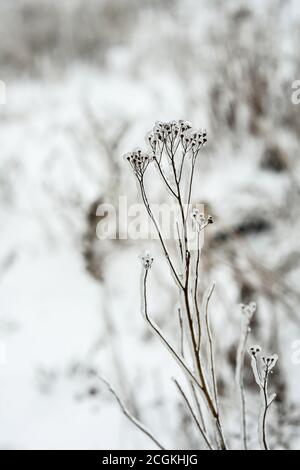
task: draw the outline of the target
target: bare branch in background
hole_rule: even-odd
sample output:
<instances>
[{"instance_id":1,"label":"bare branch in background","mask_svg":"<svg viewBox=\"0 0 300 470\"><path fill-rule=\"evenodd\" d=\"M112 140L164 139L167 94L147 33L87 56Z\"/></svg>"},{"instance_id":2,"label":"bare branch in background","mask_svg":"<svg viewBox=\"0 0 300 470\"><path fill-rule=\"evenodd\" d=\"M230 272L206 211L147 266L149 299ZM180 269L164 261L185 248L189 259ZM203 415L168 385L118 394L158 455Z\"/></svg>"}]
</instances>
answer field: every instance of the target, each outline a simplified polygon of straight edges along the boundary
<instances>
[{"instance_id":1,"label":"bare branch in background","mask_svg":"<svg viewBox=\"0 0 300 470\"><path fill-rule=\"evenodd\" d=\"M162 450L166 450L147 428L130 413L118 395L108 381L106 381L103 377L99 376L97 377L104 383L115 398L125 416L141 431L154 442L157 447Z\"/></svg>"}]
</instances>

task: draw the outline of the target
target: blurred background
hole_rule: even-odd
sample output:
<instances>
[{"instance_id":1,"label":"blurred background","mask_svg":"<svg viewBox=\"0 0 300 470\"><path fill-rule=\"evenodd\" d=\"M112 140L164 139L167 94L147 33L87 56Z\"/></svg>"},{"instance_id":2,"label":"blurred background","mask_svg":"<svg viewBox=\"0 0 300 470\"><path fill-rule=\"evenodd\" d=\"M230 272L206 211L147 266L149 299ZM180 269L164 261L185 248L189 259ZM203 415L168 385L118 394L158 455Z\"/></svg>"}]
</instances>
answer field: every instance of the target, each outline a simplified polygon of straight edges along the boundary
<instances>
[{"instance_id":1,"label":"blurred background","mask_svg":"<svg viewBox=\"0 0 300 470\"><path fill-rule=\"evenodd\" d=\"M299 156L300 106L292 103L292 83L300 77L299 43L300 35L300 9L298 1L209 0L0 0L0 80L6 84L6 103L0 105L0 204L1 226L0 263L0 443L1 449L127 449L152 448L152 443L128 422L94 373L103 375L114 385L130 409L159 436L167 448L196 448L199 442L170 377L179 372L158 341L149 334L140 315L140 255L147 244L135 241L99 241L96 237L96 207L102 202L117 205L120 194L136 202L137 192L133 177L120 156L142 142L156 120L186 119L208 130L208 143L199 162L194 200L204 204L217 221L206 235L201 265L201 283L203 291L214 278L217 282L212 313L223 414L232 445L238 448L240 434L234 373L241 318L237 304L254 300L259 306L251 334L251 343L260 343L267 352L280 354L280 363L272 384L279 394L270 425L270 442L279 449L299 448L300 415L299 404L300 363L292 359L300 337L300 215L299 210L300 166ZM158 263L151 280L150 302L154 317L176 342L177 338L176 293L170 286L168 271ZM247 361L246 379L251 447L257 448L256 426L260 399ZM162 253L154 242L151 248L158 259Z\"/></svg>"}]
</instances>

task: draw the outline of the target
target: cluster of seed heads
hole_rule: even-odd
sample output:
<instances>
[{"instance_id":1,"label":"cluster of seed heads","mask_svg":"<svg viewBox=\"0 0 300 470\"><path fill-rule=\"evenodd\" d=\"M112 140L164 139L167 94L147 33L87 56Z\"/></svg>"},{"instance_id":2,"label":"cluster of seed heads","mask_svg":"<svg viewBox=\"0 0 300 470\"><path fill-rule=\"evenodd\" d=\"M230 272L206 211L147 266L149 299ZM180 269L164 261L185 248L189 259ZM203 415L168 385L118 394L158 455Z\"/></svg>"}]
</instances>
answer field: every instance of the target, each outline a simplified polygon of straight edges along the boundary
<instances>
[{"instance_id":1,"label":"cluster of seed heads","mask_svg":"<svg viewBox=\"0 0 300 470\"><path fill-rule=\"evenodd\" d=\"M206 218L205 216L206 215L198 210L200 209L194 208L192 211L191 216L194 223L197 231L202 230L210 224L214 224L214 220L212 216L210 215L209 214Z\"/></svg>"},{"instance_id":2,"label":"cluster of seed heads","mask_svg":"<svg viewBox=\"0 0 300 470\"><path fill-rule=\"evenodd\" d=\"M257 306L255 302L252 302L248 304L247 305L243 304L240 305L241 310L248 320L250 322L252 318L256 312L257 308Z\"/></svg>"},{"instance_id":3,"label":"cluster of seed heads","mask_svg":"<svg viewBox=\"0 0 300 470\"><path fill-rule=\"evenodd\" d=\"M133 170L135 175L140 179L142 178L149 164L153 159L148 153L144 152L140 149L135 149L133 152L125 154L124 158L128 161L131 166Z\"/></svg>"},{"instance_id":4,"label":"cluster of seed heads","mask_svg":"<svg viewBox=\"0 0 300 470\"><path fill-rule=\"evenodd\" d=\"M196 132L187 132L182 139L182 144L184 148L186 151L190 150L194 153L198 153L200 149L207 141L207 135L206 131L198 131Z\"/></svg>"},{"instance_id":5,"label":"cluster of seed heads","mask_svg":"<svg viewBox=\"0 0 300 470\"><path fill-rule=\"evenodd\" d=\"M143 266L146 271L150 269L152 267L153 261L154 260L152 256L148 253L147 253L143 256L142 257L142 264Z\"/></svg>"},{"instance_id":6,"label":"cluster of seed heads","mask_svg":"<svg viewBox=\"0 0 300 470\"><path fill-rule=\"evenodd\" d=\"M279 355L275 354L274 355L262 357L262 361L265 367L265 371L268 373L275 367L278 361L278 356Z\"/></svg>"},{"instance_id":7,"label":"cluster of seed heads","mask_svg":"<svg viewBox=\"0 0 300 470\"><path fill-rule=\"evenodd\" d=\"M258 385L261 392L261 424L259 428L259 432L262 449L269 450L268 445L266 439L266 422L267 412L270 407L276 398L276 393L269 395L268 389L269 381L269 375L273 373L273 369L274 369L278 361L278 356L275 354L261 357L261 347L256 345L249 348L249 352L251 359L251 364L255 379Z\"/></svg>"},{"instance_id":8,"label":"cluster of seed heads","mask_svg":"<svg viewBox=\"0 0 300 470\"><path fill-rule=\"evenodd\" d=\"M181 120L177 121L173 121L167 122L156 121L156 122L151 132L148 134L146 139L150 146L154 154L156 154L158 147L162 144L168 145L183 140L186 133L192 126L188 121Z\"/></svg>"},{"instance_id":9,"label":"cluster of seed heads","mask_svg":"<svg viewBox=\"0 0 300 470\"><path fill-rule=\"evenodd\" d=\"M180 143L185 151L191 150L198 151L207 141L207 134L205 130L196 132L191 130L193 129L190 122L183 120L166 122L156 121L152 131L147 136L146 140L150 147L154 155L160 152L164 145L168 150L177 150Z\"/></svg>"}]
</instances>

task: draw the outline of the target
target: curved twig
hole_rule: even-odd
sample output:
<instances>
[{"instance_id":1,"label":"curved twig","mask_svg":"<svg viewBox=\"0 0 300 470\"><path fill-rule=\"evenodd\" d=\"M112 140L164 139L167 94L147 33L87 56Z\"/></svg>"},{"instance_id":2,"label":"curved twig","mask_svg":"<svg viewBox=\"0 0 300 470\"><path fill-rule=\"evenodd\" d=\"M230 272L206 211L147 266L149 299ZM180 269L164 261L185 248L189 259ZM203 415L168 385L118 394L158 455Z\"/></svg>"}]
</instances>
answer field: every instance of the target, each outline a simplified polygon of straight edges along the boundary
<instances>
[{"instance_id":1,"label":"curved twig","mask_svg":"<svg viewBox=\"0 0 300 470\"><path fill-rule=\"evenodd\" d=\"M159 449L164 450L165 450L165 446L164 448L160 443L146 427L130 413L118 395L109 382L104 379L103 377L99 376L98 377L107 387L116 400L125 416L141 431L153 441Z\"/></svg>"}]
</instances>

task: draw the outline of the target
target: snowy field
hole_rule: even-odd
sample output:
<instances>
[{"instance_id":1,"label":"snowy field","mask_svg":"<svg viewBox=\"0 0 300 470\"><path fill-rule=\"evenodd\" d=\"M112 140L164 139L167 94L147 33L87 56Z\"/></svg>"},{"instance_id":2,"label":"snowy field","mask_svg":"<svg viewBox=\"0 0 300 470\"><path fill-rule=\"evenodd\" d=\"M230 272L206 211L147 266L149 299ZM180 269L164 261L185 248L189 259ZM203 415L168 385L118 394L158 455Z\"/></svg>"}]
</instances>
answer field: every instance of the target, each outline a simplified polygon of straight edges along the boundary
<instances>
[{"instance_id":1,"label":"snowy field","mask_svg":"<svg viewBox=\"0 0 300 470\"><path fill-rule=\"evenodd\" d=\"M128 421L99 377L104 377L113 385L135 416L148 425L169 449L200 448L195 433L171 378L184 379L177 365L147 329L140 313L140 254L149 246L156 259L149 287L149 301L155 319L177 345L176 294L157 242L101 240L96 239L96 206L102 202L117 205L119 196L127 196L132 203L138 198L136 184L121 155L137 146L144 146L144 137L156 121L186 119L208 131L208 140L197 169L194 202L204 203L216 221L206 237L201 260L201 294L214 279L217 289L212 304L212 318L222 411L231 447L241 448L235 373L235 360L240 328L239 303L257 302L258 312L250 336L251 344L261 344L267 353L279 353L279 366L270 386L279 396L270 415L270 443L274 449L300 449L300 353L300 254L299 231L300 164L299 157L300 106L292 103L292 83L300 77L298 53L300 14L299 2L190 0L144 2L95 0L43 2L24 0L0 0L0 79L6 84L6 103L0 105L0 211L1 219L0 274L0 449L150 449L156 447ZM245 383L249 414L250 448L259 448L256 430L259 411L259 393L247 361ZM164 203L163 193L156 187L155 198Z\"/></svg>"}]
</instances>

